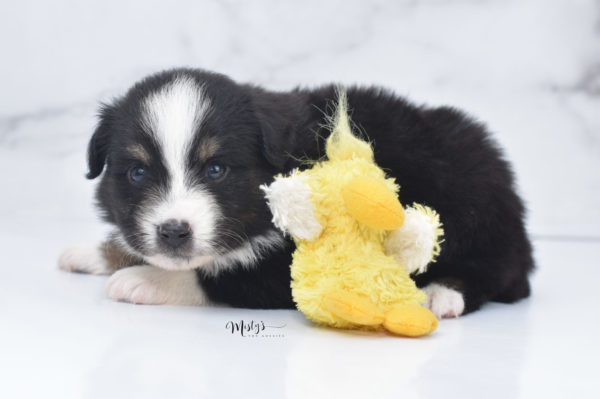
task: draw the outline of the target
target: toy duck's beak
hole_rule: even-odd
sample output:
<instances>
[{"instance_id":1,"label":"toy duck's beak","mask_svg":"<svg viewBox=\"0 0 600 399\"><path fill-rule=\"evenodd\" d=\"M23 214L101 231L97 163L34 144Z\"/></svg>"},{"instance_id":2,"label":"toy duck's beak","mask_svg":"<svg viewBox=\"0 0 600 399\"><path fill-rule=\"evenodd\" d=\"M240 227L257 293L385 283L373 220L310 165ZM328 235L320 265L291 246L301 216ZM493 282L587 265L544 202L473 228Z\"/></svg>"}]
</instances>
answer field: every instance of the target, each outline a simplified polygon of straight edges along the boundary
<instances>
[{"instance_id":1,"label":"toy duck's beak","mask_svg":"<svg viewBox=\"0 0 600 399\"><path fill-rule=\"evenodd\" d=\"M395 193L387 188L382 182L376 179L368 177L356 177L342 187L342 195L348 212L359 222L373 228L385 230L394 230L402 226L404 219L404 214L403 209Z\"/></svg>"}]
</instances>

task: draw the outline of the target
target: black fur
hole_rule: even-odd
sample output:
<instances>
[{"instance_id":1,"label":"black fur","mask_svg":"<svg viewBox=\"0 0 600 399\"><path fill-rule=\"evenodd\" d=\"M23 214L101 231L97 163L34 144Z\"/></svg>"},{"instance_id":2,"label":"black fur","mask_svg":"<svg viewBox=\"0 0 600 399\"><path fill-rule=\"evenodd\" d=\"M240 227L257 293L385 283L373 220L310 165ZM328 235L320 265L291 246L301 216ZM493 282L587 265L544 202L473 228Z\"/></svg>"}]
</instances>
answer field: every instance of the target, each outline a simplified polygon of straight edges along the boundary
<instances>
[{"instance_id":1,"label":"black fur","mask_svg":"<svg viewBox=\"0 0 600 399\"><path fill-rule=\"evenodd\" d=\"M269 309L280 308L295 308L290 289L291 279L289 267L292 261L293 242L288 242L285 248L279 251L274 251L260 263L259 267L253 269L243 268L222 271L218 276L207 276L203 273L198 273L200 281L205 291L211 300L228 304L232 306L246 308L265 308Z\"/></svg>"},{"instance_id":2,"label":"black fur","mask_svg":"<svg viewBox=\"0 0 600 399\"><path fill-rule=\"evenodd\" d=\"M445 232L442 254L426 273L414 277L420 287L436 282L461 290L465 298L465 313L476 310L487 301L513 302L529 295L528 275L534 267L530 244L524 226L524 206L515 191L513 175L499 148L482 125L458 110L448 107L432 108L416 106L384 89L351 87L346 89L353 122L374 144L376 161L401 185L400 198L405 205L416 201L430 206L440 213ZM237 222L225 222L220 228L244 237L253 237L272 229L270 213L258 188L260 184L271 181L273 176L299 166L302 158L314 159L323 156L324 140L328 133L323 127L324 113L336 100L334 85L313 90L299 89L284 93L276 93L248 85L240 85L221 75L195 70L173 70L156 75L134 86L127 95L102 111L100 124L89 145L89 178L100 175L106 158L108 168L98 189L98 200L107 220L121 228L133 248L143 253L144 247L136 238L136 205L142 203L146 188L134 191L122 177L126 167L121 149L129 141L148 140L139 134L136 119L141 98L170 80L176 74L190 74L205 86L214 109L197 136L217 136L224 148L218 156L231 166L231 171L223 182L209 186L225 215ZM292 308L289 267L293 245L288 242L285 248L274 250L253 268L232 268L212 277L198 271L199 282L212 300L240 307L261 308ZM223 234L220 239L224 251L244 244ZM159 155L156 162L155 184L161 184ZM190 158L190 168L202 168Z\"/></svg>"}]
</instances>

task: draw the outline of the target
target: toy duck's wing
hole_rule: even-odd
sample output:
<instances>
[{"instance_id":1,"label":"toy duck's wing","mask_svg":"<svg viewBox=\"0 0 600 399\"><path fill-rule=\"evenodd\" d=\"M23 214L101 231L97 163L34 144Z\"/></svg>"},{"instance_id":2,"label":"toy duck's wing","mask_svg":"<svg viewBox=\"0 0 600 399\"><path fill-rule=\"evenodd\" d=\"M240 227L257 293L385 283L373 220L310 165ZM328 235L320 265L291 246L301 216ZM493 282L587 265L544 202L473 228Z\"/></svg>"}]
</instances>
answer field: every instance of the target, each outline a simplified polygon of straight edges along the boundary
<instances>
[{"instance_id":1,"label":"toy duck's wing","mask_svg":"<svg viewBox=\"0 0 600 399\"><path fill-rule=\"evenodd\" d=\"M261 185L260 188L264 193L269 207L273 216L272 222L281 230L285 233L289 233L295 238L306 240L312 240L318 237L322 230L322 227L316 218L315 213L315 209L311 197L311 191L310 186L302 181L302 177L298 174L293 172L290 176L286 177L281 176L277 176L273 182L269 185Z\"/></svg>"},{"instance_id":2,"label":"toy duck's wing","mask_svg":"<svg viewBox=\"0 0 600 399\"><path fill-rule=\"evenodd\" d=\"M440 252L440 244L442 241L443 231L438 214L431 208L417 204L413 204L413 206L405 209L405 220L403 226L395 230L388 235L384 244L386 253L395 257L398 262L406 267L410 273L421 273L426 271L428 264L435 260L435 258Z\"/></svg>"},{"instance_id":3,"label":"toy duck's wing","mask_svg":"<svg viewBox=\"0 0 600 399\"><path fill-rule=\"evenodd\" d=\"M358 221L370 227L385 230L393 230L398 228L403 224L404 216L403 209L395 193L389 189L380 181L374 178L366 177L357 177L346 183L342 189L342 195L348 212Z\"/></svg>"}]
</instances>

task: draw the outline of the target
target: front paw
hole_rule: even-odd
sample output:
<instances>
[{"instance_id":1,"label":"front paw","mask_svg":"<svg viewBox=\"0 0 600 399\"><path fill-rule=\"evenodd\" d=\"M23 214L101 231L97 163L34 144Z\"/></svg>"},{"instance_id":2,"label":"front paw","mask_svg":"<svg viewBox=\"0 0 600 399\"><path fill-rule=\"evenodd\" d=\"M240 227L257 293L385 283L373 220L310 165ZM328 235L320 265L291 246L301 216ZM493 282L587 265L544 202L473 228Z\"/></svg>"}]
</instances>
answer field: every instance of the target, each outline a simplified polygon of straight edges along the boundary
<instances>
[{"instance_id":1,"label":"front paw","mask_svg":"<svg viewBox=\"0 0 600 399\"><path fill-rule=\"evenodd\" d=\"M86 273L100 275L106 275L112 272L108 266L108 264L98 244L92 244L88 245L81 245L68 248L61 253L58 259L58 268L70 272Z\"/></svg>"},{"instance_id":2,"label":"front paw","mask_svg":"<svg viewBox=\"0 0 600 399\"><path fill-rule=\"evenodd\" d=\"M132 266L115 272L109 279L106 285L106 291L109 297L115 300L139 304L200 305L206 303L206 298L198 283L195 271L169 271L151 266Z\"/></svg>"}]
</instances>

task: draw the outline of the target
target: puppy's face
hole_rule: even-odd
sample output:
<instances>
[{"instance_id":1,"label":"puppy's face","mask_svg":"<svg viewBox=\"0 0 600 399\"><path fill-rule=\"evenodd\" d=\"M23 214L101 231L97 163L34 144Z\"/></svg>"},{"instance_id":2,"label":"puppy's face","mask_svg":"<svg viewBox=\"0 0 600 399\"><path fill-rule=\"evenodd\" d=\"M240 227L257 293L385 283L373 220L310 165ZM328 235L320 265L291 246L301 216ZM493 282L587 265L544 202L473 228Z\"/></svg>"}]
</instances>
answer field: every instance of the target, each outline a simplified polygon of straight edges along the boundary
<instances>
[{"instance_id":1,"label":"puppy's face","mask_svg":"<svg viewBox=\"0 0 600 399\"><path fill-rule=\"evenodd\" d=\"M137 84L122 98L102 109L100 124L89 145L89 179L98 176L106 163L106 170L97 191L97 199L106 219L118 227L117 237L124 247L156 266L176 270L196 268L222 268L234 263L253 263L266 247L283 246L283 239L271 226L269 213L258 185L271 180L277 169L265 156L264 129L253 104L249 88L237 85L223 76L194 71L178 70L155 75Z\"/></svg>"}]
</instances>

